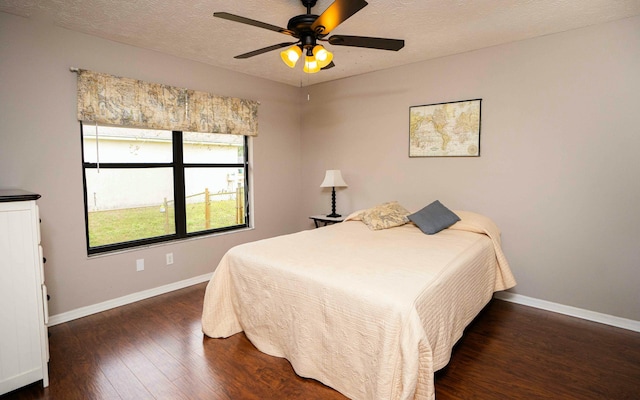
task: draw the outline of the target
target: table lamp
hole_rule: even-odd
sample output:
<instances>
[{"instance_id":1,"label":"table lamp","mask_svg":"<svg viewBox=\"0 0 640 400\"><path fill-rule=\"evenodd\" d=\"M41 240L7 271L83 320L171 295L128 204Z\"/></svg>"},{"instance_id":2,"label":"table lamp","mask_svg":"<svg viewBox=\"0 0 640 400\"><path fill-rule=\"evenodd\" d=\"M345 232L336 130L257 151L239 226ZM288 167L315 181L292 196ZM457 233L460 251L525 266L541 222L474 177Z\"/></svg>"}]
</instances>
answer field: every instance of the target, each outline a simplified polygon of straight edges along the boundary
<instances>
[{"instance_id":1,"label":"table lamp","mask_svg":"<svg viewBox=\"0 0 640 400\"><path fill-rule=\"evenodd\" d=\"M332 187L332 213L326 216L328 217L335 218L341 217L341 215L336 213L336 201L335 188L338 187L348 187L348 186L343 179L340 170L327 170L325 176L324 180L319 187Z\"/></svg>"}]
</instances>

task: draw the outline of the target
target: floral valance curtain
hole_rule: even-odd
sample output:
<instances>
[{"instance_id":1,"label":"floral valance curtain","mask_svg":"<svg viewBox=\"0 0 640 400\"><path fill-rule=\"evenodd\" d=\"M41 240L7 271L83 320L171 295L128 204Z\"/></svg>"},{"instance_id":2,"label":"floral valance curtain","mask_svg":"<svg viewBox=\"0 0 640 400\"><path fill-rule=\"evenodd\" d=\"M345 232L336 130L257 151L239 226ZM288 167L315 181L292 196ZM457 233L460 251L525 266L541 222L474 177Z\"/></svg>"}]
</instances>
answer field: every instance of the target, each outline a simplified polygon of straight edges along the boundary
<instances>
[{"instance_id":1,"label":"floral valance curtain","mask_svg":"<svg viewBox=\"0 0 640 400\"><path fill-rule=\"evenodd\" d=\"M121 77L80 69L78 69L78 119L82 121L143 128L257 136L257 115L258 105L256 101L227 97L216 96L208 93Z\"/></svg>"}]
</instances>

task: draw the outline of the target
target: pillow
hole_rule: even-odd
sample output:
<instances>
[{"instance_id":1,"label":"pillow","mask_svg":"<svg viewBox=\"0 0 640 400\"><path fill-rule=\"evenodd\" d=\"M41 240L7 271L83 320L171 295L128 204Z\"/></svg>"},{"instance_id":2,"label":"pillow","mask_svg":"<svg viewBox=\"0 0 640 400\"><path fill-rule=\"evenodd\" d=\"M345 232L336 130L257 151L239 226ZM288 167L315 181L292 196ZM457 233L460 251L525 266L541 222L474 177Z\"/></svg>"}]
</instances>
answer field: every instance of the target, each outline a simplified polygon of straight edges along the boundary
<instances>
[{"instance_id":1,"label":"pillow","mask_svg":"<svg viewBox=\"0 0 640 400\"><path fill-rule=\"evenodd\" d=\"M408 216L408 218L414 223L426 234L434 234L452 225L458 221L460 221L460 218L437 200L415 213Z\"/></svg>"},{"instance_id":2,"label":"pillow","mask_svg":"<svg viewBox=\"0 0 640 400\"><path fill-rule=\"evenodd\" d=\"M363 209L353 212L347 216L344 220L345 221L362 221L362 217L363 213L367 210L362 210Z\"/></svg>"},{"instance_id":3,"label":"pillow","mask_svg":"<svg viewBox=\"0 0 640 400\"><path fill-rule=\"evenodd\" d=\"M396 201L392 201L371 208L364 211L361 216L363 222L372 230L378 230L390 228L406 224L410 221L407 217L410 213Z\"/></svg>"}]
</instances>

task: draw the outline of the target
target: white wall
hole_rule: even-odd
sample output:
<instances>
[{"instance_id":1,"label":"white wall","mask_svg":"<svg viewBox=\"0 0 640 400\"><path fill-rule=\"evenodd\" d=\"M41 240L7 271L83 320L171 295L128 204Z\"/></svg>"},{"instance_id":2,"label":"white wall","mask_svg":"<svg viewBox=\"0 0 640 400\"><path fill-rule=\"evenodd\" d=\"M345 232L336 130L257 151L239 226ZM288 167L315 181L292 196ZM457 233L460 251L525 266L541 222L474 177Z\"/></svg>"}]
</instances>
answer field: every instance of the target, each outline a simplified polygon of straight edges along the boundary
<instances>
[{"instance_id":1,"label":"white wall","mask_svg":"<svg viewBox=\"0 0 640 400\"><path fill-rule=\"evenodd\" d=\"M45 275L51 296L50 311L53 315L212 272L227 248L240 243L292 232L299 226L300 158L300 108L297 101L299 89L130 46L104 40L55 27L45 21L26 19L0 12L0 187L30 190L41 194L42 240L47 261ZM76 75L68 71L71 66L222 95L259 100L259 137L252 139L255 230L188 241L88 259L84 229L80 126L76 118ZM134 272L137 258L145 258L145 271ZM165 266L165 255L173 251L175 263L171 267Z\"/></svg>"},{"instance_id":2,"label":"white wall","mask_svg":"<svg viewBox=\"0 0 640 400\"><path fill-rule=\"evenodd\" d=\"M303 203L301 217L329 211L330 192L319 188L326 169L341 169L349 188L338 191L338 212L344 213L394 199L414 211L439 198L447 207L480 212L492 218L502 228L504 249L518 281L514 293L640 321L640 66L640 16L629 19L462 54L313 86L303 111L302 152ZM482 97L481 136L481 158L408 158L409 106L473 99Z\"/></svg>"}]
</instances>

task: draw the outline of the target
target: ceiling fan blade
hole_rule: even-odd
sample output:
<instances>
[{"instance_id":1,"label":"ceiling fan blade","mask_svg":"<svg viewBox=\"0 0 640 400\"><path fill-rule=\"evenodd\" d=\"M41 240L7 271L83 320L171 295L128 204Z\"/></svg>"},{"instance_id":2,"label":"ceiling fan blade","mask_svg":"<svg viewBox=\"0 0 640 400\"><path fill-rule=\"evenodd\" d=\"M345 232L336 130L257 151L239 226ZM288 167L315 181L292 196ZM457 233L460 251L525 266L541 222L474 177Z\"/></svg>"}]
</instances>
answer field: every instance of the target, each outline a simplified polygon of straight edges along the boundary
<instances>
[{"instance_id":1,"label":"ceiling fan blade","mask_svg":"<svg viewBox=\"0 0 640 400\"><path fill-rule=\"evenodd\" d=\"M404 47L404 40L358 36L334 35L329 38L328 40L330 44L335 45L357 47L397 51Z\"/></svg>"},{"instance_id":2,"label":"ceiling fan blade","mask_svg":"<svg viewBox=\"0 0 640 400\"><path fill-rule=\"evenodd\" d=\"M242 23L253 26L277 32L285 34L292 36L295 36L295 32L290 30L273 25L259 21L251 19L228 13L224 12L214 12L213 16L216 17L236 22Z\"/></svg>"},{"instance_id":3,"label":"ceiling fan blade","mask_svg":"<svg viewBox=\"0 0 640 400\"><path fill-rule=\"evenodd\" d=\"M240 59L244 59L259 55L268 52L285 47L292 46L299 42L284 42L286 43L282 43L270 46L256 50L236 56L233 58Z\"/></svg>"},{"instance_id":4,"label":"ceiling fan blade","mask_svg":"<svg viewBox=\"0 0 640 400\"><path fill-rule=\"evenodd\" d=\"M333 61L332 60L329 64L324 67L321 68L321 70L325 70L335 67L335 65Z\"/></svg>"},{"instance_id":5,"label":"ceiling fan blade","mask_svg":"<svg viewBox=\"0 0 640 400\"><path fill-rule=\"evenodd\" d=\"M360 10L369 4L363 0L335 0L314 22L310 28L320 37L326 36L328 34L339 25Z\"/></svg>"}]
</instances>

